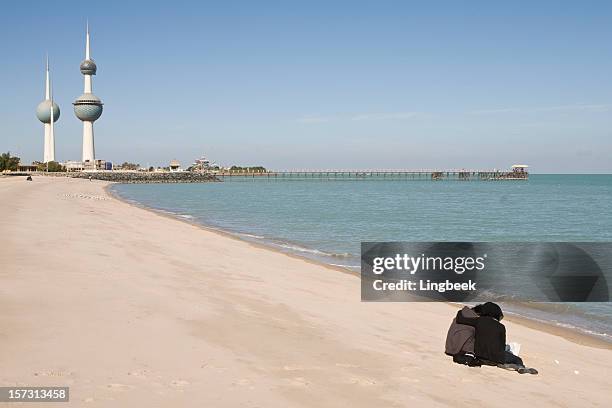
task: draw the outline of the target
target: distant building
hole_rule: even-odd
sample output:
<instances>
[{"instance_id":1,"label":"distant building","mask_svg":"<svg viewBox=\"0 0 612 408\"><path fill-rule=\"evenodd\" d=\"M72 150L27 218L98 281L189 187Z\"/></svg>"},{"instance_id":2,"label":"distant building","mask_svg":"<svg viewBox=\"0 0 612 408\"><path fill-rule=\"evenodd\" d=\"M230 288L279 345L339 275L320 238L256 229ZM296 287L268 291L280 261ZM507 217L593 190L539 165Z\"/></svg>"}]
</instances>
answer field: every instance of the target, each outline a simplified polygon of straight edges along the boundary
<instances>
[{"instance_id":1,"label":"distant building","mask_svg":"<svg viewBox=\"0 0 612 408\"><path fill-rule=\"evenodd\" d=\"M204 168L208 168L210 165L210 161L206 158L203 156L200 158L195 160L195 161L193 164L194 167Z\"/></svg>"},{"instance_id":2,"label":"distant building","mask_svg":"<svg viewBox=\"0 0 612 408\"><path fill-rule=\"evenodd\" d=\"M527 172L528 167L529 167L528 165L520 164L515 164L513 165L512 166L512 171L515 172L520 172L522 173Z\"/></svg>"},{"instance_id":3,"label":"distant building","mask_svg":"<svg viewBox=\"0 0 612 408\"><path fill-rule=\"evenodd\" d=\"M219 165L215 163L211 163L210 160L203 156L200 158L195 160L191 167L191 170L197 172L209 172L213 170L217 170L219 169Z\"/></svg>"},{"instance_id":4,"label":"distant building","mask_svg":"<svg viewBox=\"0 0 612 408\"><path fill-rule=\"evenodd\" d=\"M93 171L106 170L108 171L113 170L113 166L112 162L108 162L104 160L98 159L97 160L84 162L80 161L67 161L61 164L66 168L66 171L70 172Z\"/></svg>"},{"instance_id":5,"label":"distant building","mask_svg":"<svg viewBox=\"0 0 612 408\"><path fill-rule=\"evenodd\" d=\"M169 169L171 172L175 172L182 171L181 167L180 162L175 159L169 162Z\"/></svg>"},{"instance_id":6,"label":"distant building","mask_svg":"<svg viewBox=\"0 0 612 408\"><path fill-rule=\"evenodd\" d=\"M33 163L29 165L27 165L19 163L17 170L19 172L33 172L37 171L38 166L37 165Z\"/></svg>"},{"instance_id":7,"label":"distant building","mask_svg":"<svg viewBox=\"0 0 612 408\"><path fill-rule=\"evenodd\" d=\"M516 165L512 165L512 170L509 176L509 178L527 179L528 177L528 165L520 164L514 164Z\"/></svg>"},{"instance_id":8,"label":"distant building","mask_svg":"<svg viewBox=\"0 0 612 408\"><path fill-rule=\"evenodd\" d=\"M104 170L109 171L113 170L113 166L112 162L110 162L103 160L96 160L97 169L100 170Z\"/></svg>"},{"instance_id":9,"label":"distant building","mask_svg":"<svg viewBox=\"0 0 612 408\"><path fill-rule=\"evenodd\" d=\"M63 163L62 163L66 169L67 172L79 172L84 170L83 162L81 161L67 161Z\"/></svg>"}]
</instances>

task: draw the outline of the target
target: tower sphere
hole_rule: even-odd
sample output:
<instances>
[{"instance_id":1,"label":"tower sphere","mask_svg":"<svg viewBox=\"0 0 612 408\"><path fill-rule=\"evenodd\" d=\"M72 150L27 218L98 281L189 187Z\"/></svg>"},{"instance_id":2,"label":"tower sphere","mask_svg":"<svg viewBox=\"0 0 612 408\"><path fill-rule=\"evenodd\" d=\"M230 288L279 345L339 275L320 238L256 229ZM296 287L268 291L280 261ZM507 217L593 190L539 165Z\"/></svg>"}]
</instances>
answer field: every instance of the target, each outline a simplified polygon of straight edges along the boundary
<instances>
[{"instance_id":1,"label":"tower sphere","mask_svg":"<svg viewBox=\"0 0 612 408\"><path fill-rule=\"evenodd\" d=\"M100 99L96 96L91 93L84 93L76 99L74 103L73 102L75 115L82 121L87 121L92 122L96 120L101 116L103 109L103 105Z\"/></svg>"},{"instance_id":2,"label":"tower sphere","mask_svg":"<svg viewBox=\"0 0 612 408\"><path fill-rule=\"evenodd\" d=\"M37 106L36 111L36 115L39 120L44 123L51 123L51 100L44 100ZM53 101L53 110L54 122L58 121L60 114L60 110L58 105Z\"/></svg>"},{"instance_id":3,"label":"tower sphere","mask_svg":"<svg viewBox=\"0 0 612 408\"><path fill-rule=\"evenodd\" d=\"M83 75L96 75L97 67L95 63L92 59L86 59L81 62L80 66L80 70Z\"/></svg>"}]
</instances>

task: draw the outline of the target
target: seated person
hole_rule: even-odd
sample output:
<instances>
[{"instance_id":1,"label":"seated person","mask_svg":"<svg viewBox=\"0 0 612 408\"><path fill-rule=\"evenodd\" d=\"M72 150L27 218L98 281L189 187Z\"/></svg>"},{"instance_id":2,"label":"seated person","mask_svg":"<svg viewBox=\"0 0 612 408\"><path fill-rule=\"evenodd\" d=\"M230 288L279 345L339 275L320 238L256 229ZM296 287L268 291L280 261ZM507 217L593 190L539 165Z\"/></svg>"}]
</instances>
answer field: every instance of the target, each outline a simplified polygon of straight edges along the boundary
<instances>
[{"instance_id":1,"label":"seated person","mask_svg":"<svg viewBox=\"0 0 612 408\"><path fill-rule=\"evenodd\" d=\"M460 310L457 314L456 319L457 324L468 325L475 328L474 352L477 358L486 364L497 365L503 368L516 370L520 373L526 373L537 374L537 370L525 367L521 358L506 350L506 333L505 326L499 322L503 319L503 314L501 309L497 304L490 302L478 306L478 317L465 317Z\"/></svg>"},{"instance_id":2,"label":"seated person","mask_svg":"<svg viewBox=\"0 0 612 408\"><path fill-rule=\"evenodd\" d=\"M455 317L448 330L445 346L445 353L450 356L452 356L454 361L460 364L475 365L479 365L476 360L474 352L475 328L469 325L458 324ZM476 311L482 305L479 305L474 308L470 308L466 306L458 312L467 318L476 318L479 316Z\"/></svg>"}]
</instances>

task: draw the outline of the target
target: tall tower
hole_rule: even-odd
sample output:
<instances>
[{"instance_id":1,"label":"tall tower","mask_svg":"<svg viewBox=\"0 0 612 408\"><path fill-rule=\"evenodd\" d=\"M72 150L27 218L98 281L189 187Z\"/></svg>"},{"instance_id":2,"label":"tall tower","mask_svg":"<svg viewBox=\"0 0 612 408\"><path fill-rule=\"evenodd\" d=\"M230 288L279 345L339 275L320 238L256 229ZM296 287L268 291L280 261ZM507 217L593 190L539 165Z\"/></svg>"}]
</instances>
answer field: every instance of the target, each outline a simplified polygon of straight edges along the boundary
<instances>
[{"instance_id":1,"label":"tall tower","mask_svg":"<svg viewBox=\"0 0 612 408\"><path fill-rule=\"evenodd\" d=\"M59 107L52 99L48 57L47 56L46 67L45 90L45 99L37 106L36 113L37 118L44 124L44 145L43 162L46 163L51 161L55 161L55 147L53 127L53 123L59 119L60 113Z\"/></svg>"},{"instance_id":2,"label":"tall tower","mask_svg":"<svg viewBox=\"0 0 612 408\"><path fill-rule=\"evenodd\" d=\"M103 104L99 98L92 93L92 76L96 74L97 68L96 64L90 57L90 40L89 27L87 23L86 38L85 60L80 63L80 70L84 77L84 93L75 100L74 107L75 114L83 123L83 135L82 160L84 164L89 163L93 164L95 159L93 122L101 116L103 108Z\"/></svg>"}]
</instances>

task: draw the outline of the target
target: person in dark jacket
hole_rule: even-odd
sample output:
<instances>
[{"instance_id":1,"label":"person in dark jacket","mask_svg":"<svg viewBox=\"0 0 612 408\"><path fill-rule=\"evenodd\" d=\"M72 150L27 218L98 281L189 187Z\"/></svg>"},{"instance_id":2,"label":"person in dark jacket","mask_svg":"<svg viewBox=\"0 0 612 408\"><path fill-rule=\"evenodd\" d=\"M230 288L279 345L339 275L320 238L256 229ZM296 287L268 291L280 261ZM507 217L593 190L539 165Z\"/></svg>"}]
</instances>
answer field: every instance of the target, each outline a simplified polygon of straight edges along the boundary
<instances>
[{"instance_id":1,"label":"person in dark jacket","mask_svg":"<svg viewBox=\"0 0 612 408\"><path fill-rule=\"evenodd\" d=\"M474 353L474 346L475 328L469 325L458 324L455 317L448 330L445 345L445 354L452 356L461 353ZM477 318L479 315L471 308L466 306L458 312L464 317L469 318Z\"/></svg>"},{"instance_id":2,"label":"person in dark jacket","mask_svg":"<svg viewBox=\"0 0 612 408\"><path fill-rule=\"evenodd\" d=\"M453 361L457 363L473 366L480 365L475 356L474 352L475 328L469 325L458 324L455 317L448 330L445 345L445 354L453 357ZM467 318L477 318L479 315L471 308L466 306L458 312Z\"/></svg>"},{"instance_id":3,"label":"person in dark jacket","mask_svg":"<svg viewBox=\"0 0 612 408\"><path fill-rule=\"evenodd\" d=\"M506 364L506 358L505 353L506 337L505 326L499 322L503 319L503 314L500 308L496 303L488 302L479 306L479 317L475 318L465 317L462 313L458 313L456 319L458 324L468 325L475 328L475 340L474 349L476 356L482 359L501 364Z\"/></svg>"},{"instance_id":4,"label":"person in dark jacket","mask_svg":"<svg viewBox=\"0 0 612 408\"><path fill-rule=\"evenodd\" d=\"M459 311L456 317L457 324L469 325L475 328L474 352L477 358L484 362L488 362L499 365L503 368L515 369L521 373L528 372L536 375L537 370L525 368L522 359L506 350L506 333L505 326L500 322L503 318L503 313L501 309L496 303L489 302L476 306L475 311L479 316L475 318L466 317Z\"/></svg>"}]
</instances>

